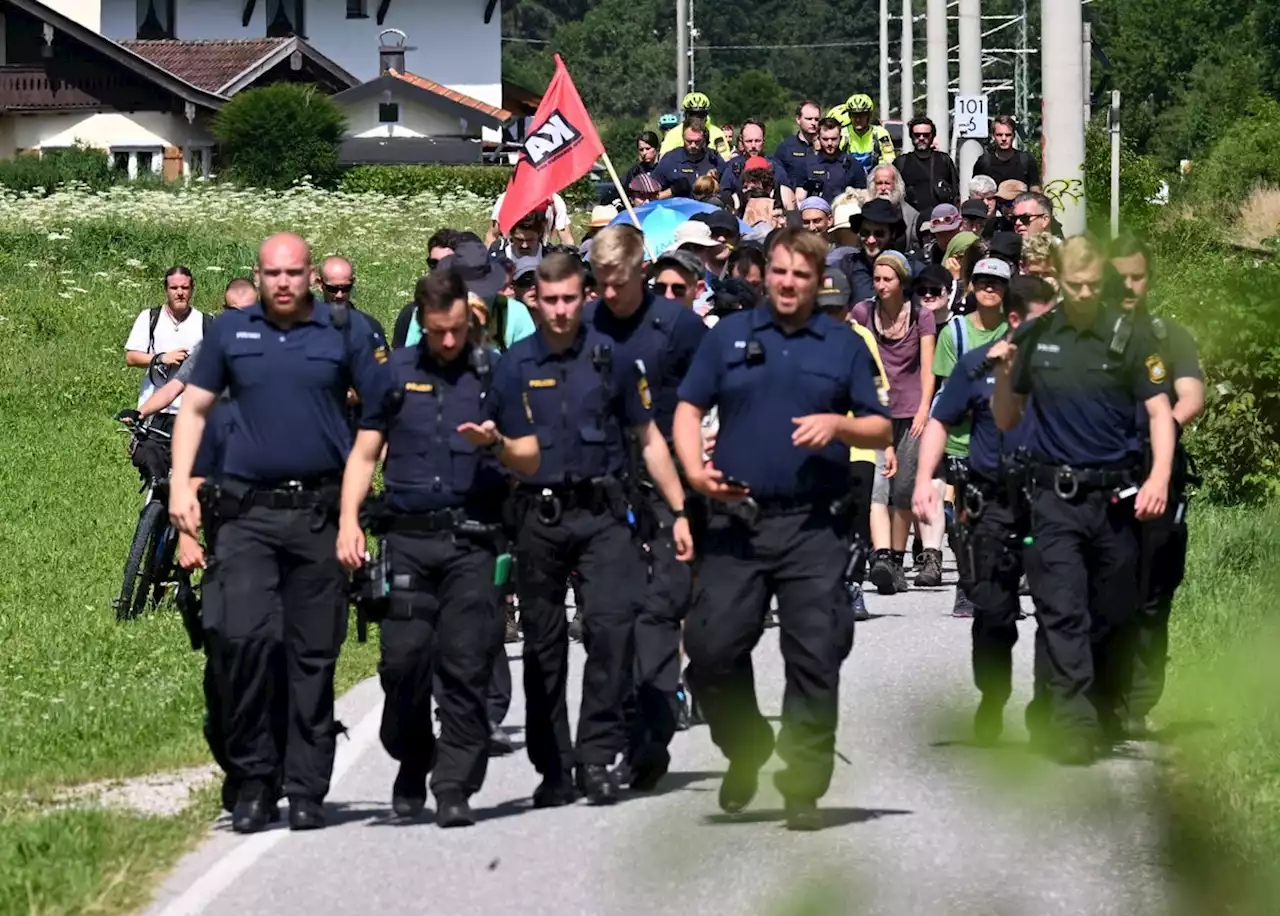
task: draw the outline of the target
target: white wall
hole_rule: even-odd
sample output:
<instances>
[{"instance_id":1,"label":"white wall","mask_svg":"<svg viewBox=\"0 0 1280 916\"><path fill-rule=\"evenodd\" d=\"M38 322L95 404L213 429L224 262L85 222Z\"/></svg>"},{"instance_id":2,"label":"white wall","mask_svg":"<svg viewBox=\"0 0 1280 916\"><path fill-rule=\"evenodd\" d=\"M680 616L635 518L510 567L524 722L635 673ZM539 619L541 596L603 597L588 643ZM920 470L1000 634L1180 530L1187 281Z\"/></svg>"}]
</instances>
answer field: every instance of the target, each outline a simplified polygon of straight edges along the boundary
<instances>
[{"instance_id":1,"label":"white wall","mask_svg":"<svg viewBox=\"0 0 1280 916\"><path fill-rule=\"evenodd\" d=\"M178 39L247 38L265 37L265 0L256 1L249 28L241 26L244 0L176 0L175 21ZM115 40L131 40L136 38L137 26L137 0L102 0L102 34Z\"/></svg>"},{"instance_id":2,"label":"white wall","mask_svg":"<svg viewBox=\"0 0 1280 916\"><path fill-rule=\"evenodd\" d=\"M43 0L44 4L55 11L94 31L101 31L101 8L104 0Z\"/></svg>"},{"instance_id":3,"label":"white wall","mask_svg":"<svg viewBox=\"0 0 1280 916\"><path fill-rule=\"evenodd\" d=\"M459 119L414 101L410 102L393 96L392 101L400 103L400 121L395 124L383 124L378 121L378 106L381 98L371 98L343 107L348 119L347 135L360 138L381 137L397 137L456 136L463 133ZM479 132L473 124L468 126L467 135L479 138Z\"/></svg>"},{"instance_id":4,"label":"white wall","mask_svg":"<svg viewBox=\"0 0 1280 916\"><path fill-rule=\"evenodd\" d=\"M122 147L161 148L165 146L183 147L191 143L209 143L213 140L197 126L189 124L183 116L156 112L139 112L130 114L110 113L28 115L6 115L2 121L12 121L12 145L21 149L71 146L79 142L106 149Z\"/></svg>"}]
</instances>

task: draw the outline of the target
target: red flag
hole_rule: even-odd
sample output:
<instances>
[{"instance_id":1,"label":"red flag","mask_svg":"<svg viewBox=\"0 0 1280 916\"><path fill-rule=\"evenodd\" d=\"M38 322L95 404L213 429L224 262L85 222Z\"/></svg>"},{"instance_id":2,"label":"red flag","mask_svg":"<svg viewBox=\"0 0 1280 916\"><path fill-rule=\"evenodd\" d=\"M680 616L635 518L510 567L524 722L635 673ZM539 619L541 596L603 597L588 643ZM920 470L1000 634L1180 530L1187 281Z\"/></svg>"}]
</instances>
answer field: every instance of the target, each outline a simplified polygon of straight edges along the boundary
<instances>
[{"instance_id":1,"label":"red flag","mask_svg":"<svg viewBox=\"0 0 1280 916\"><path fill-rule=\"evenodd\" d=\"M552 196L584 176L604 153L604 147L579 95L560 57L555 55L556 71L532 121L530 129L504 197L498 220L500 232L505 236L520 219L549 202Z\"/></svg>"}]
</instances>

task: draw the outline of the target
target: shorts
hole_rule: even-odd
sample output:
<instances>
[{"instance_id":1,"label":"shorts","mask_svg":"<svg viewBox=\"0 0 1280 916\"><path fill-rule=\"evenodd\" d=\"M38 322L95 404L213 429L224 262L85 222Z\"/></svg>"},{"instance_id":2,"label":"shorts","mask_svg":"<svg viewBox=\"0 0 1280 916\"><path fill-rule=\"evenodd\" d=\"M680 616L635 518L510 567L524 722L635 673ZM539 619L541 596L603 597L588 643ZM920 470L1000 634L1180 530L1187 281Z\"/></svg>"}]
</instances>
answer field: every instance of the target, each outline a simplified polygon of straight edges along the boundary
<instances>
[{"instance_id":1,"label":"shorts","mask_svg":"<svg viewBox=\"0 0 1280 916\"><path fill-rule=\"evenodd\" d=\"M892 431L897 464L897 469L893 478L888 479L883 476L884 464L884 451L877 451L876 477L873 484L872 503L906 511L911 511L917 468L920 439L910 436L912 418L894 418L892 422ZM946 464L944 459L933 471L933 477L940 480L945 478Z\"/></svg>"}]
</instances>

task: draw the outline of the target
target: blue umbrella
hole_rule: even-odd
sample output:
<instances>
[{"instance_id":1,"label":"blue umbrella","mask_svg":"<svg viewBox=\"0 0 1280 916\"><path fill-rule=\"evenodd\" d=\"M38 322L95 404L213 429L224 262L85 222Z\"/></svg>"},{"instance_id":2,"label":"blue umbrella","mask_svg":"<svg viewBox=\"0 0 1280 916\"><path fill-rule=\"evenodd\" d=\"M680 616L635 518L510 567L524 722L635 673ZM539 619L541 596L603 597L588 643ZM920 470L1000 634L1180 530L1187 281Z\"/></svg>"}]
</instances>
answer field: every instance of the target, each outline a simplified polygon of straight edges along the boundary
<instances>
[{"instance_id":1,"label":"blue umbrella","mask_svg":"<svg viewBox=\"0 0 1280 916\"><path fill-rule=\"evenodd\" d=\"M635 208L635 213L649 248L655 257L660 255L673 243L676 229L697 214L711 212L722 209L714 205L687 198L671 198L647 203ZM633 225L630 215L624 211L611 221L610 225L626 224ZM745 234L751 228L739 219L740 231Z\"/></svg>"}]
</instances>

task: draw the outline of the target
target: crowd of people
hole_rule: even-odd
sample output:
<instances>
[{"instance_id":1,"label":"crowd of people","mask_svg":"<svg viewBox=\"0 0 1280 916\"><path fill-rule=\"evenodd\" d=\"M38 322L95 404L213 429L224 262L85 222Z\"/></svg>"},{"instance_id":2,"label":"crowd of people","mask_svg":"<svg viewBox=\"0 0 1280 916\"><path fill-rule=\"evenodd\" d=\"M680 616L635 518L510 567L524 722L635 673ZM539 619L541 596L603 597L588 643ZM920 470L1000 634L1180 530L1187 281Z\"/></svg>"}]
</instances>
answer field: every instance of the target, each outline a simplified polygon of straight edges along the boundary
<instances>
[{"instance_id":1,"label":"crowd of people","mask_svg":"<svg viewBox=\"0 0 1280 916\"><path fill-rule=\"evenodd\" d=\"M236 831L254 832L276 819L284 796L292 829L320 828L334 753L333 671L348 621L348 575L365 577L369 616L380 622L383 746L399 764L390 806L403 819L421 815L431 789L439 827L467 826L512 693L503 640L521 635L527 754L541 778L532 805L602 804L661 785L688 695L729 763L718 797L724 811L741 812L756 794L759 771L776 750L786 767L775 775L790 829L817 830L834 760L840 670L866 609L864 579L883 595L944 584L943 547L950 539L959 571L953 614L972 619L975 738L989 744L1002 735L1023 587L1036 604L1034 698L1025 718L1035 746L1061 763L1087 764L1116 741L1142 737L1163 685L1169 610L1185 552L1186 464L1177 433L1204 405L1194 345L1183 329L1146 311L1150 256L1136 240L1060 239L1031 157L1013 148L1013 122L998 118L986 167L963 189L927 118L909 124L910 152L896 155L862 95L826 113L813 101L797 106L797 131L766 156L761 122L716 128L706 96L693 92L666 137L643 133L624 186L633 203L690 195L713 203L680 225L662 251L604 204L578 244L559 196L522 218L506 236L442 229L428 240L425 273L386 338L380 324L353 305L355 267L340 257L314 264L305 240L286 232L264 240L253 277L228 284L225 313L210 324L191 308L191 272L169 271L165 306L140 315L126 346L129 364L147 368L137 414L173 429L169 501L185 568L202 567L208 743L225 771L224 800ZM787 676L778 734L757 704L750 655L768 625L779 626ZM570 587L586 658L576 736L567 716ZM507 557L514 558L513 602L503 604Z\"/></svg>"}]
</instances>

